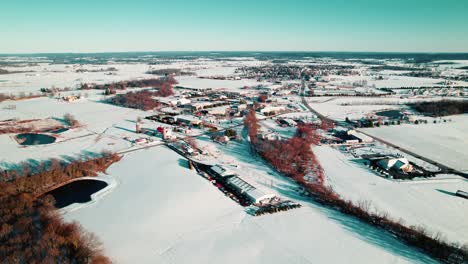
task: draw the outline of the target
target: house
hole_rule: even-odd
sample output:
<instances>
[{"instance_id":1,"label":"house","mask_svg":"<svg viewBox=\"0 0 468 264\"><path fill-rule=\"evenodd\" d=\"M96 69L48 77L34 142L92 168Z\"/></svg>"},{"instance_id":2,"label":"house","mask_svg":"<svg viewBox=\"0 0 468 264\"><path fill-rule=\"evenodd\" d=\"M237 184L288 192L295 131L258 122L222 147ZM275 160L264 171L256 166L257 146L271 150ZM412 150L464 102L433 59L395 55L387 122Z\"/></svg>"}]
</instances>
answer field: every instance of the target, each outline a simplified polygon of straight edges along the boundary
<instances>
[{"instance_id":1,"label":"house","mask_svg":"<svg viewBox=\"0 0 468 264\"><path fill-rule=\"evenodd\" d=\"M171 107L163 107L165 108L161 108L160 111L164 114L169 115L171 116L180 115L184 112L180 109Z\"/></svg>"},{"instance_id":2,"label":"house","mask_svg":"<svg viewBox=\"0 0 468 264\"><path fill-rule=\"evenodd\" d=\"M291 127L293 127L297 126L297 122L294 121L294 120L287 118L283 119L281 119L279 120L280 124Z\"/></svg>"},{"instance_id":3,"label":"house","mask_svg":"<svg viewBox=\"0 0 468 264\"><path fill-rule=\"evenodd\" d=\"M163 98L158 98L158 100L161 104L169 106L177 106L189 104L191 101L191 100L186 98L170 97L165 97L167 98L161 97Z\"/></svg>"},{"instance_id":4,"label":"house","mask_svg":"<svg viewBox=\"0 0 468 264\"><path fill-rule=\"evenodd\" d=\"M181 123L188 125L198 126L202 124L202 122L201 120L194 117L195 116L185 115L176 115L178 116L174 116L175 121Z\"/></svg>"},{"instance_id":5,"label":"house","mask_svg":"<svg viewBox=\"0 0 468 264\"><path fill-rule=\"evenodd\" d=\"M282 139L281 135L277 134L279 133L273 132L264 132L266 133L261 133L257 136L260 137L261 139L268 140L272 140L270 141L276 140L280 140Z\"/></svg>"},{"instance_id":6,"label":"house","mask_svg":"<svg viewBox=\"0 0 468 264\"><path fill-rule=\"evenodd\" d=\"M382 168L386 170L393 170L405 172L411 172L413 169L412 165L409 162L406 158L396 158L391 157L383 159L382 159L377 162L377 165Z\"/></svg>"}]
</instances>

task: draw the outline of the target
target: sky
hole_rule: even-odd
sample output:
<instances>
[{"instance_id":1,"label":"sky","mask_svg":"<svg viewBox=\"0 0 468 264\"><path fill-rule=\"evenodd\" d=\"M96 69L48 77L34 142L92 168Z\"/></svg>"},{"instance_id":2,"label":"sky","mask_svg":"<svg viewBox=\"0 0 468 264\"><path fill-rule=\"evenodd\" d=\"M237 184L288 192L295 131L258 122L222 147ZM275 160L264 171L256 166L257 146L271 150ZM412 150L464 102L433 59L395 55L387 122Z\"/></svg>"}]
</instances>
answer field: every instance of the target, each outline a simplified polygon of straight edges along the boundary
<instances>
[{"instance_id":1,"label":"sky","mask_svg":"<svg viewBox=\"0 0 468 264\"><path fill-rule=\"evenodd\" d=\"M142 0L81 0L77 1L55 0L0 0L0 53L94 52L145 51L365 51L388 52L468 52L468 0L281 0Z\"/></svg>"}]
</instances>

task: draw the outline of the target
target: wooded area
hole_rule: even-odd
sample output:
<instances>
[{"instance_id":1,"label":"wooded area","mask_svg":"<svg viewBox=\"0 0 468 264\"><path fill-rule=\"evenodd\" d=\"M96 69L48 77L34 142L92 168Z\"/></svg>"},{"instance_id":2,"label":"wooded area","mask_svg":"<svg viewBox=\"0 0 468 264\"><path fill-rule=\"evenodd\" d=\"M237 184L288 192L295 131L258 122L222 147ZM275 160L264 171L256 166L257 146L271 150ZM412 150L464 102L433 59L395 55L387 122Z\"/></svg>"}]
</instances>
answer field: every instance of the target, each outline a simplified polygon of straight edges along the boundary
<instances>
[{"instance_id":1,"label":"wooded area","mask_svg":"<svg viewBox=\"0 0 468 264\"><path fill-rule=\"evenodd\" d=\"M100 157L70 162L55 160L40 163L35 166L25 163L21 164L14 170L5 170L0 173L0 222L0 259L5 263L91 263L98 264L112 262L102 252L101 245L94 235L83 230L78 223L65 223L54 207L54 199L50 196L43 197L39 196L52 187L80 177L89 176L96 176L98 172L103 172L113 163L121 159L119 155L104 152Z\"/></svg>"},{"instance_id":2,"label":"wooded area","mask_svg":"<svg viewBox=\"0 0 468 264\"><path fill-rule=\"evenodd\" d=\"M417 111L426 115L438 117L452 115L468 113L468 101L464 100L440 100L442 101L428 102L419 102L414 104L410 104L410 107Z\"/></svg>"}]
</instances>

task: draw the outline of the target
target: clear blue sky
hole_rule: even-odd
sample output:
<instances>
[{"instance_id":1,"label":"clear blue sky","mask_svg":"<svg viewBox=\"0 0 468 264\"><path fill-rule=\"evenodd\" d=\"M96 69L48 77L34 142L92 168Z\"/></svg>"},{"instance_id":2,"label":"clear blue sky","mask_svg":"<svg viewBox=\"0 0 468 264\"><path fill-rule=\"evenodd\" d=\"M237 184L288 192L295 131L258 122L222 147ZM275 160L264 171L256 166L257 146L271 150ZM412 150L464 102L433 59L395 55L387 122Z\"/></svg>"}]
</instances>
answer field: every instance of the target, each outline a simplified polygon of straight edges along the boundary
<instances>
[{"instance_id":1,"label":"clear blue sky","mask_svg":"<svg viewBox=\"0 0 468 264\"><path fill-rule=\"evenodd\" d=\"M170 0L164 1L152 0L0 0L0 53L67 52L144 51L218 51L222 50L263 51L387 51L422 52L468 52L468 0L274 0Z\"/></svg>"}]
</instances>

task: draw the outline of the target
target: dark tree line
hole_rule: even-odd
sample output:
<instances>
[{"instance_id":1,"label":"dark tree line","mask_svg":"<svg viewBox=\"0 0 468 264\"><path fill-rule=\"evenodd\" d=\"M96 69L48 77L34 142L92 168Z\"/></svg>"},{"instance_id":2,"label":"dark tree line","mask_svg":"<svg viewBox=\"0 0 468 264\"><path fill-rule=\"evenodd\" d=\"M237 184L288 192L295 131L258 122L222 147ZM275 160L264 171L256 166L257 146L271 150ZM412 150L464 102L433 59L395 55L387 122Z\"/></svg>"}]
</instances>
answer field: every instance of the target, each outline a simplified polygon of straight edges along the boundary
<instances>
[{"instance_id":1,"label":"dark tree line","mask_svg":"<svg viewBox=\"0 0 468 264\"><path fill-rule=\"evenodd\" d=\"M150 70L146 72L147 74L158 75L175 75L184 76L191 75L195 75L195 73L193 72L184 71L180 69L173 69L169 68L167 69L156 69Z\"/></svg>"},{"instance_id":2,"label":"dark tree line","mask_svg":"<svg viewBox=\"0 0 468 264\"><path fill-rule=\"evenodd\" d=\"M442 101L428 102L421 102L410 104L410 107L417 111L426 115L434 116L438 117L441 116L454 115L459 114L468 113L468 100L440 100Z\"/></svg>"}]
</instances>

